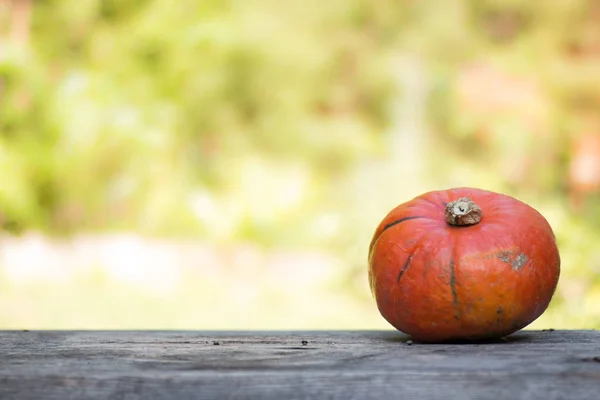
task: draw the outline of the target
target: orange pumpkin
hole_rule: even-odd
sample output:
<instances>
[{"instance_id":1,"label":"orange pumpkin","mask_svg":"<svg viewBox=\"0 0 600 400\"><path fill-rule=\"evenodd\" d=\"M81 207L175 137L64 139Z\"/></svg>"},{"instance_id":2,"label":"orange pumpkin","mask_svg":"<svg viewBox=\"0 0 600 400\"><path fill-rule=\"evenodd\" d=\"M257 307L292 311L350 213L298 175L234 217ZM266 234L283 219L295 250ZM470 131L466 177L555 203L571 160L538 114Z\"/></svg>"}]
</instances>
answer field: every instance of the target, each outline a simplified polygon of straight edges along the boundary
<instances>
[{"instance_id":1,"label":"orange pumpkin","mask_svg":"<svg viewBox=\"0 0 600 400\"><path fill-rule=\"evenodd\" d=\"M547 308L557 286L560 273L560 257L553 231L545 218L532 207L510 196L474 188L456 188L426 193L398 206L390 211L377 227L369 248L369 279L371 290L380 313L395 328L422 342L438 342L460 340L476 340L503 337L522 329L539 317Z\"/></svg>"}]
</instances>

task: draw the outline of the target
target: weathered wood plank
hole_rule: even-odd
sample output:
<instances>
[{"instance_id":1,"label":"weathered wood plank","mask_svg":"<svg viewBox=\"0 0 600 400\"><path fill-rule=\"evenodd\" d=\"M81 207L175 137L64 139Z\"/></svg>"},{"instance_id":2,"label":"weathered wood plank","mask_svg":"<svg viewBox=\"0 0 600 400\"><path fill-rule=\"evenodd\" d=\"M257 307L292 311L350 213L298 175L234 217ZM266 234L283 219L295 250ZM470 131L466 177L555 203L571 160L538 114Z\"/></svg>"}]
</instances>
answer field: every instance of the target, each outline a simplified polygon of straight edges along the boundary
<instances>
[{"instance_id":1,"label":"weathered wood plank","mask_svg":"<svg viewBox=\"0 0 600 400\"><path fill-rule=\"evenodd\" d=\"M254 398L277 399L311 399L320 398L343 399L381 398L422 399L432 398L455 399L473 398L482 399L600 399L600 331L522 331L502 341L476 344L407 344L405 335L392 331L317 332L163 332L95 331L91 332L23 331L0 331L0 399L231 399Z\"/></svg>"}]
</instances>

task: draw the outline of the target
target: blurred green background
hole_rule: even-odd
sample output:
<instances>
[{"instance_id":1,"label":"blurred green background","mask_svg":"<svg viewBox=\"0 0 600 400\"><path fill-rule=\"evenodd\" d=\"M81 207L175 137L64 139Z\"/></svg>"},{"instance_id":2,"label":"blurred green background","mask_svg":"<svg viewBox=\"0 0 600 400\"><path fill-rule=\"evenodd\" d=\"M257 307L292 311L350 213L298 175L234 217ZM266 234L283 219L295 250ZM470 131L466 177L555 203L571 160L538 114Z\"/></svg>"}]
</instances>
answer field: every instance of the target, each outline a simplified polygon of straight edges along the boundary
<instances>
[{"instance_id":1,"label":"blurred green background","mask_svg":"<svg viewBox=\"0 0 600 400\"><path fill-rule=\"evenodd\" d=\"M302 0L0 0L0 328L357 329L390 327L378 313L367 286L367 249L376 225L391 208L426 191L468 185L511 194L543 212L556 232L562 256L562 278L549 310L528 328L600 328L600 0L547 0L543 5L523 0L486 1Z\"/></svg>"}]
</instances>

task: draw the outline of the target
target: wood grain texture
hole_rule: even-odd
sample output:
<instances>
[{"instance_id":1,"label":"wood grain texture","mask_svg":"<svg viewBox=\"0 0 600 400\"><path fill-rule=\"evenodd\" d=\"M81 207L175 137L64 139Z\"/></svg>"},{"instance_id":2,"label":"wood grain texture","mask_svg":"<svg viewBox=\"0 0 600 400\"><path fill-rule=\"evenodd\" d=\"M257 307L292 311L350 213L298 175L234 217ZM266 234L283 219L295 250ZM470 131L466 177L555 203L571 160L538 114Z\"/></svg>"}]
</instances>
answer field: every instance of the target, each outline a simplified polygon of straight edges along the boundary
<instances>
[{"instance_id":1,"label":"wood grain texture","mask_svg":"<svg viewBox=\"0 0 600 400\"><path fill-rule=\"evenodd\" d=\"M443 399L600 399L600 331L521 331L501 341L475 344L410 344L405 336L395 331L297 332L91 331L62 332L58 331L0 331L0 399L255 399Z\"/></svg>"}]
</instances>

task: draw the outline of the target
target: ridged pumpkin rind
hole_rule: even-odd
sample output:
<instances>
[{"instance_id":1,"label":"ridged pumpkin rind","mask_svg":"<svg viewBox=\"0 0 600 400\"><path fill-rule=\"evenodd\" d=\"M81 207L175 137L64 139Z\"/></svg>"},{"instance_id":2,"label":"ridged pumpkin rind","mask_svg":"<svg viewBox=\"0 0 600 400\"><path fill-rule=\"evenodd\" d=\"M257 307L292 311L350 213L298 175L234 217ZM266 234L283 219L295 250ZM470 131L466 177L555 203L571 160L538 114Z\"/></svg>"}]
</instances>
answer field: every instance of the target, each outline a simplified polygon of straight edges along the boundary
<instances>
[{"instance_id":1,"label":"ridged pumpkin rind","mask_svg":"<svg viewBox=\"0 0 600 400\"><path fill-rule=\"evenodd\" d=\"M430 342L495 338L505 336L524 328L538 318L547 308L555 292L560 274L560 257L554 234L547 220L536 210L525 203L507 195L474 188L457 188L426 193L396 207L385 216L376 229L369 247L369 283L379 311L392 326L419 341ZM447 204L465 196L471 199L482 209L482 220L474 225L457 227L447 224L444 215Z\"/></svg>"}]
</instances>

